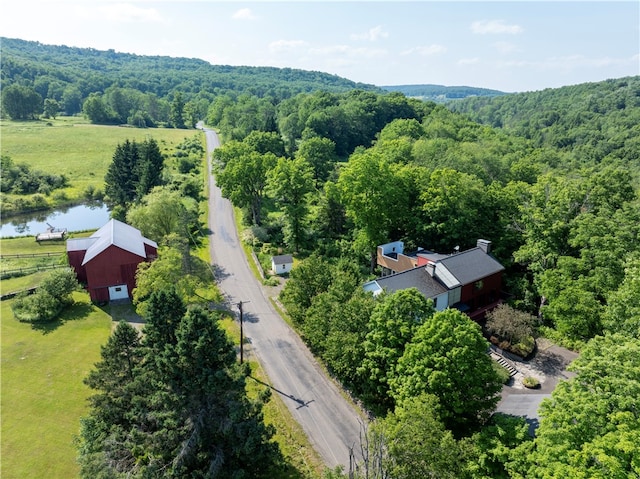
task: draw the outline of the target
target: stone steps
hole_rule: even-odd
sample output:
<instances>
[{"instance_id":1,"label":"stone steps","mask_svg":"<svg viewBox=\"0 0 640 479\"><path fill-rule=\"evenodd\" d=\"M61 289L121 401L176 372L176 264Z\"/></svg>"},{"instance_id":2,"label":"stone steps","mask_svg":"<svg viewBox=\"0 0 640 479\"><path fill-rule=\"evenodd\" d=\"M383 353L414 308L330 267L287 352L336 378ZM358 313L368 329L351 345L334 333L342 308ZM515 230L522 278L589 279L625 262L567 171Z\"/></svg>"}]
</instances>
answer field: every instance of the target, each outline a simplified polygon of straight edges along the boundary
<instances>
[{"instance_id":1,"label":"stone steps","mask_svg":"<svg viewBox=\"0 0 640 479\"><path fill-rule=\"evenodd\" d=\"M505 358L491 350L490 354L491 358L506 369L509 373L511 377L515 377L518 372L511 362L507 361Z\"/></svg>"}]
</instances>

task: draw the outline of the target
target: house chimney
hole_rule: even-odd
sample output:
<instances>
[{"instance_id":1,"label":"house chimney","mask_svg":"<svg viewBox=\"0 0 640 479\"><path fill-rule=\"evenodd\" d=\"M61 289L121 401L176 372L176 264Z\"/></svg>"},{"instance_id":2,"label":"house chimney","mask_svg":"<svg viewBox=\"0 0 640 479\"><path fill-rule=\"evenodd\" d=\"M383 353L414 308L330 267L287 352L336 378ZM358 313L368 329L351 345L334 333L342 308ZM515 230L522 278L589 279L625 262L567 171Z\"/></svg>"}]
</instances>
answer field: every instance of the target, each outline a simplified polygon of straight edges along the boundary
<instances>
[{"instance_id":1,"label":"house chimney","mask_svg":"<svg viewBox=\"0 0 640 479\"><path fill-rule=\"evenodd\" d=\"M477 247L478 247L487 254L491 253L491 246L492 242L488 240L482 239L478 239L477 242Z\"/></svg>"},{"instance_id":2,"label":"house chimney","mask_svg":"<svg viewBox=\"0 0 640 479\"><path fill-rule=\"evenodd\" d=\"M432 277L434 277L435 271L435 267L436 267L435 263L431 262L428 262L425 267L426 270L428 274Z\"/></svg>"}]
</instances>

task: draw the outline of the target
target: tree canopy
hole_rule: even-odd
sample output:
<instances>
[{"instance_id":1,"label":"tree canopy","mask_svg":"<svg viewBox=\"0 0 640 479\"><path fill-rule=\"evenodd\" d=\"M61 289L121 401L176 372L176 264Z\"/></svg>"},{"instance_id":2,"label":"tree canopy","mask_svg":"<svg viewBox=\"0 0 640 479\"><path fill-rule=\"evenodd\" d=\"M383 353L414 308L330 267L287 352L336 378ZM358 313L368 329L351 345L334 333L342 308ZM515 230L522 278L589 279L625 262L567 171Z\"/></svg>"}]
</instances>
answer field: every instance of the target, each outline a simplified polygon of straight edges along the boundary
<instances>
[{"instance_id":1,"label":"tree canopy","mask_svg":"<svg viewBox=\"0 0 640 479\"><path fill-rule=\"evenodd\" d=\"M575 377L558 384L550 399L543 401L540 412L542 418L533 444L524 444L519 452L514 455L514 477L562 477L625 478L640 474L640 417L638 403L640 399L640 345L636 339L631 339L620 334L614 334L592 339L569 368L576 373Z\"/></svg>"},{"instance_id":2,"label":"tree canopy","mask_svg":"<svg viewBox=\"0 0 640 479\"><path fill-rule=\"evenodd\" d=\"M82 477L270 477L270 469L278 457L278 449L271 440L274 430L264 425L262 418L262 400L249 400L245 390L245 373L237 362L233 346L210 313L198 308L180 311L180 307L167 310L169 295L152 295L143 339L128 323L120 323L102 350L100 361L87 377L86 382L96 393L90 398L91 409L82 421L78 446Z\"/></svg>"}]
</instances>

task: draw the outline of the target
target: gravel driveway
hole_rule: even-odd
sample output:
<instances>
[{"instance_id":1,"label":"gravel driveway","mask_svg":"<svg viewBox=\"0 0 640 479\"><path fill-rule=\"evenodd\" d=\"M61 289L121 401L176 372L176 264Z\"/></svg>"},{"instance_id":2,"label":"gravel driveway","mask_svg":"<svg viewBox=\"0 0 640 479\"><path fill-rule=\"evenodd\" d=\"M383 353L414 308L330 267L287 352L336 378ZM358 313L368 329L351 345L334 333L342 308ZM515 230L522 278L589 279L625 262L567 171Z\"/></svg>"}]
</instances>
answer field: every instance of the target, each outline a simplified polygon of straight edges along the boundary
<instances>
[{"instance_id":1,"label":"gravel driveway","mask_svg":"<svg viewBox=\"0 0 640 479\"><path fill-rule=\"evenodd\" d=\"M539 423L538 408L543 399L550 397L551 393L555 388L559 381L568 379L576 375L565 369L579 354L556 345L545 339L541 338L536 341L537 351L532 359L525 361L512 361L517 368L518 372L502 390L501 399L497 407L497 412L525 417L530 426L530 433L533 434ZM536 377L540 382L540 387L536 389L525 388L522 384L522 379L527 376Z\"/></svg>"}]
</instances>

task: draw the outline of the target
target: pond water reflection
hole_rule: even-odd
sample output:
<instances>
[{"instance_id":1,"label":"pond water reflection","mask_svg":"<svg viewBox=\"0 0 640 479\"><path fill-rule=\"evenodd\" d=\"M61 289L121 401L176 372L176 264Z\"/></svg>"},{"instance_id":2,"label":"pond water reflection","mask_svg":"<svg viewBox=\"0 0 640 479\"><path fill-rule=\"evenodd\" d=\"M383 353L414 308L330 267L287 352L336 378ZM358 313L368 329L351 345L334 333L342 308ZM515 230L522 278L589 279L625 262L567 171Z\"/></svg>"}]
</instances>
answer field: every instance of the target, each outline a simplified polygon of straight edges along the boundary
<instances>
[{"instance_id":1,"label":"pond water reflection","mask_svg":"<svg viewBox=\"0 0 640 479\"><path fill-rule=\"evenodd\" d=\"M109 221L109 211L104 203L92 203L73 206L52 211L45 211L11 217L3 220L0 230L0 237L27 236L45 232L50 225L57 229L66 229L70 232L97 229Z\"/></svg>"}]
</instances>

